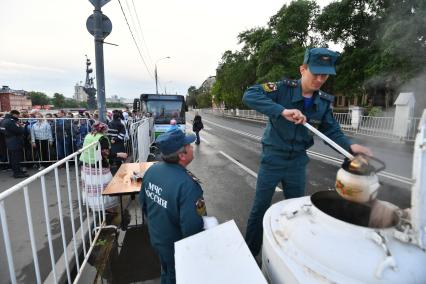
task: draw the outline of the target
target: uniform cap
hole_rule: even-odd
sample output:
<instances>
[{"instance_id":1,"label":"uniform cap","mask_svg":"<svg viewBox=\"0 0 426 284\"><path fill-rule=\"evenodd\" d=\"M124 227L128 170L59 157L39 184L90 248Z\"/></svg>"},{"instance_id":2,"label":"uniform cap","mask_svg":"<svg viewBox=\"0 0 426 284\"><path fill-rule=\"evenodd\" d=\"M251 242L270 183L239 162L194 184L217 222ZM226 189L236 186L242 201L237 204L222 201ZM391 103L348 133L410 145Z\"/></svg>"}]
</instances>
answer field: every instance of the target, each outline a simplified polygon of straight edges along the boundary
<instances>
[{"instance_id":1,"label":"uniform cap","mask_svg":"<svg viewBox=\"0 0 426 284\"><path fill-rule=\"evenodd\" d=\"M336 75L335 64L339 56L339 53L330 50L326 48L313 48L306 50L303 63L308 65L310 72L315 75L319 74L323 74Z\"/></svg>"},{"instance_id":2,"label":"uniform cap","mask_svg":"<svg viewBox=\"0 0 426 284\"><path fill-rule=\"evenodd\" d=\"M186 135L179 129L172 129L157 137L156 142L160 150L164 155L168 155L174 153L184 146L185 145L192 143L196 140L196 136L193 134L186 134Z\"/></svg>"}]
</instances>

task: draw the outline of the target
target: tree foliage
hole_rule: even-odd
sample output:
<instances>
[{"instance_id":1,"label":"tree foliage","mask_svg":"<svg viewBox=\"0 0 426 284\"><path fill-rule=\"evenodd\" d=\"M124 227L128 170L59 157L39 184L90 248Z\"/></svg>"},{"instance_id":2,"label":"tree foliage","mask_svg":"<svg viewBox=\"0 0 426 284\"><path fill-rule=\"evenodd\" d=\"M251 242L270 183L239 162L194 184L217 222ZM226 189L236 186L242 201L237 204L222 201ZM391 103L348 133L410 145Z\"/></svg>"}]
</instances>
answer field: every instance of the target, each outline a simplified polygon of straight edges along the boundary
<instances>
[{"instance_id":1,"label":"tree foliage","mask_svg":"<svg viewBox=\"0 0 426 284\"><path fill-rule=\"evenodd\" d=\"M240 51L225 51L216 72L216 81L211 91L211 95L216 103L223 102L230 108L242 107L241 98L246 88L252 84L279 80L284 77L291 78L299 78L298 67L302 62L306 47L327 47L327 43L333 43L342 48L341 56L337 66L337 76L330 78L325 87L327 91L344 94L349 97L367 94L373 96L378 88L385 92L394 92L400 86L421 73L426 62L426 0L337 0L320 10L315 0L294 0L280 9L276 14L271 17L266 27L257 27L241 32L237 38L242 47Z\"/></svg>"},{"instance_id":2,"label":"tree foliage","mask_svg":"<svg viewBox=\"0 0 426 284\"><path fill-rule=\"evenodd\" d=\"M33 105L41 105L39 106L49 105L50 103L50 99L46 94L41 92L31 91L29 94L32 104Z\"/></svg>"}]
</instances>

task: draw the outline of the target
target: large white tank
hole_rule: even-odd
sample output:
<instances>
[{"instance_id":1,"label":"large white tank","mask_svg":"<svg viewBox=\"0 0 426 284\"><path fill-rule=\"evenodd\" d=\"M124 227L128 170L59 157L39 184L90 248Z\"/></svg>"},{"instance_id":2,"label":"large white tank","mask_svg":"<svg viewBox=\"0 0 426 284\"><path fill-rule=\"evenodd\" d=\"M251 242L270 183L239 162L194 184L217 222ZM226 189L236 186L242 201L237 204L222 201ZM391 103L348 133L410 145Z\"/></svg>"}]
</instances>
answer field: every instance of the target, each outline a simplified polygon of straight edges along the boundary
<instances>
[{"instance_id":1,"label":"large white tank","mask_svg":"<svg viewBox=\"0 0 426 284\"><path fill-rule=\"evenodd\" d=\"M321 283L340 283L344 284L361 283L379 283L383 284L402 283L426 283L426 197L426 110L422 117L420 131L416 140L413 167L413 177L415 181L412 189L411 210L412 219L399 219L395 226L380 229L367 227L370 213L370 207L344 200L334 191L317 192L311 196L287 200L275 204L268 209L263 220L264 229L262 255L262 270L271 283L291 284L296 283L310 284Z\"/></svg>"}]
</instances>

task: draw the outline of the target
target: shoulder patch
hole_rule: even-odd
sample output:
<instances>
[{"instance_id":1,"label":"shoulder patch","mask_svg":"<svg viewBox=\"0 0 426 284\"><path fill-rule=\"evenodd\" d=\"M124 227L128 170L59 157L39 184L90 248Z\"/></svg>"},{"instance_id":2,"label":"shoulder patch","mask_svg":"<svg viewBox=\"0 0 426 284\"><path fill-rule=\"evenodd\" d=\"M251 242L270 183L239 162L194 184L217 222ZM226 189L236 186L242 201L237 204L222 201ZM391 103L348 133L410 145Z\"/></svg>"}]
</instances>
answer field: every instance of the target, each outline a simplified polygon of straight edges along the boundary
<instances>
[{"instance_id":1,"label":"shoulder patch","mask_svg":"<svg viewBox=\"0 0 426 284\"><path fill-rule=\"evenodd\" d=\"M298 81L296 80L283 79L282 82L286 85L292 87L297 87L298 85Z\"/></svg>"},{"instance_id":2,"label":"shoulder patch","mask_svg":"<svg viewBox=\"0 0 426 284\"><path fill-rule=\"evenodd\" d=\"M196 207L197 214L200 216L205 216L206 214L206 207L205 203L204 198L203 199L202 197L197 200L195 205Z\"/></svg>"},{"instance_id":3,"label":"shoulder patch","mask_svg":"<svg viewBox=\"0 0 426 284\"><path fill-rule=\"evenodd\" d=\"M334 102L334 96L333 96L322 91L319 91L318 93L319 97L330 102Z\"/></svg>"},{"instance_id":4,"label":"shoulder patch","mask_svg":"<svg viewBox=\"0 0 426 284\"><path fill-rule=\"evenodd\" d=\"M262 87L265 92L272 92L277 90L277 85L276 83L268 82L270 83L266 83L262 84Z\"/></svg>"}]
</instances>

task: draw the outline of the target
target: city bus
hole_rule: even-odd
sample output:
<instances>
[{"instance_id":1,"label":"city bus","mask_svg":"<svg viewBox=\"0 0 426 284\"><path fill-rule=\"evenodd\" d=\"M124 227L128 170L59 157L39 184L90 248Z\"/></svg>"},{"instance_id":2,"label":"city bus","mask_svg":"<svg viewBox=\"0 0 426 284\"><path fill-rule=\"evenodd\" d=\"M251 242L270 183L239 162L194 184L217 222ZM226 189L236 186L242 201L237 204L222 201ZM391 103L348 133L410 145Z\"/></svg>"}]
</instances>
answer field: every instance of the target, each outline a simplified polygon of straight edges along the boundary
<instances>
[{"instance_id":1,"label":"city bus","mask_svg":"<svg viewBox=\"0 0 426 284\"><path fill-rule=\"evenodd\" d=\"M170 120L175 119L179 128L180 128L184 133L186 129L185 125L186 121L185 116L187 109L184 96L180 95L166 95L146 94L142 94L139 100L135 98L134 105L134 109L141 112L143 115L153 117L154 119L155 137L167 131L170 127Z\"/></svg>"}]
</instances>

